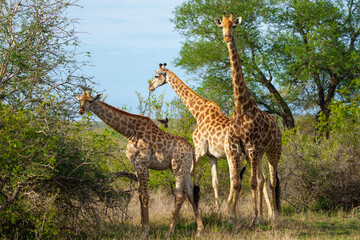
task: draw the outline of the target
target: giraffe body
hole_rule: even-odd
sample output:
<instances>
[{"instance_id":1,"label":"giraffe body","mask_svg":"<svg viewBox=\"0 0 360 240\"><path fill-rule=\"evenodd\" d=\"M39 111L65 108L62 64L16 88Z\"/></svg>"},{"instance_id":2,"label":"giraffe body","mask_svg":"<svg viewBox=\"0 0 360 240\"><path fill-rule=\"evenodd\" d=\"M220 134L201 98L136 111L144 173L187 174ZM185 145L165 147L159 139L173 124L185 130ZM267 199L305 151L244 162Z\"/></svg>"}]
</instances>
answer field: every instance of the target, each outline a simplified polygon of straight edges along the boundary
<instances>
[{"instance_id":1,"label":"giraffe body","mask_svg":"<svg viewBox=\"0 0 360 240\"><path fill-rule=\"evenodd\" d=\"M202 231L203 227L198 206L198 200L194 196L194 189L191 183L191 170L194 165L195 156L194 150L189 142L185 138L168 133L160 129L150 118L143 116L129 113L97 100L102 96L93 97L84 90L82 95L79 99L81 105L79 111L82 115L85 111L89 110L99 117L102 121L127 138L128 142L126 150L126 155L133 165L138 179L138 189L141 208L141 221L143 233L147 237L149 230L149 220L148 205L149 201L148 184L149 176L148 169L163 170L171 168L175 176L176 194L175 208L169 230L166 236L170 236L174 231L182 204L187 196L193 208L198 227L197 234Z\"/></svg>"},{"instance_id":2,"label":"giraffe body","mask_svg":"<svg viewBox=\"0 0 360 240\"><path fill-rule=\"evenodd\" d=\"M239 54L236 47L234 36L234 28L241 23L241 17L234 19L232 12L228 19L223 12L222 20L214 18L215 22L223 31L224 40L227 44L228 48L232 74L235 105L235 111L229 127L229 146L233 145L230 143L241 141L243 144L245 152L249 160L251 168L250 186L252 191L254 216L252 221L251 226L255 226L255 222L257 221L258 215L262 216L262 207L263 193L265 193L265 199L268 206L269 213L275 218L276 213L280 212L280 191L279 182L277 176L277 167L281 154L282 149L281 132L274 117L267 113L262 111L258 108L257 103L251 95L250 91L245 81ZM272 212L270 204L267 194L264 175L262 171L262 158L265 153L268 159L270 176L270 182L272 193ZM230 151L236 151L236 149L230 149Z\"/></svg>"},{"instance_id":3,"label":"giraffe body","mask_svg":"<svg viewBox=\"0 0 360 240\"><path fill-rule=\"evenodd\" d=\"M196 165L205 154L209 157L209 161L211 165L212 181L217 209L219 209L218 181L217 172L217 160L220 158L226 158L229 166L230 180L230 191L227 203L227 209L229 213L229 221L231 224L235 220L238 195L241 187L240 176L240 168L244 156L241 151L242 147L240 142L234 143L232 147L234 151L229 151L229 128L231 120L220 110L219 106L213 102L203 98L194 92L179 79L170 69L163 68L161 64L155 76L148 89L152 91L158 87L166 83L170 84L171 86L195 118L196 118L197 124L192 136L195 147L196 161Z\"/></svg>"}]
</instances>

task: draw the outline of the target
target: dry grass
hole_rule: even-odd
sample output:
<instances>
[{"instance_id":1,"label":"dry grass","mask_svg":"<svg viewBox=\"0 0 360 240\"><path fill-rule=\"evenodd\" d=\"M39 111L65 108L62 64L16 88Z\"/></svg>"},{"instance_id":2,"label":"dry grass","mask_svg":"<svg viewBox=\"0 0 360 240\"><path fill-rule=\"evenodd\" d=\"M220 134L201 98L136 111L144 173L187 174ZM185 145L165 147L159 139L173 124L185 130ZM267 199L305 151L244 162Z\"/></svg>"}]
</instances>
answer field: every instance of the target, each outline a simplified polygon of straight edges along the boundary
<instances>
[{"instance_id":1,"label":"dry grass","mask_svg":"<svg viewBox=\"0 0 360 240\"><path fill-rule=\"evenodd\" d=\"M311 212L303 213L290 213L286 214L286 206L284 213L274 223L266 218L266 208L264 208L265 218L260 223L255 230L248 228L251 220L251 198L247 196L243 196L240 201L238 212L238 220L236 225L230 227L227 223L227 218L224 210L225 202L223 202L221 210L218 212L213 211L213 202L209 196L209 199L203 198L200 200L203 222L205 226L204 232L199 239L219 239L223 240L244 239L352 239L360 239L360 209L355 209L350 212L322 213L315 213ZM171 220L174 202L173 197L160 191L150 193L150 234L148 239L163 239L167 231ZM116 226L111 226L111 233L104 236L107 239L137 239L141 238L140 214L140 207L138 197L134 196L130 203L129 207L130 217L128 221ZM186 201L182 207L180 220L172 239L186 239L195 238L196 226L196 222L190 205Z\"/></svg>"}]
</instances>

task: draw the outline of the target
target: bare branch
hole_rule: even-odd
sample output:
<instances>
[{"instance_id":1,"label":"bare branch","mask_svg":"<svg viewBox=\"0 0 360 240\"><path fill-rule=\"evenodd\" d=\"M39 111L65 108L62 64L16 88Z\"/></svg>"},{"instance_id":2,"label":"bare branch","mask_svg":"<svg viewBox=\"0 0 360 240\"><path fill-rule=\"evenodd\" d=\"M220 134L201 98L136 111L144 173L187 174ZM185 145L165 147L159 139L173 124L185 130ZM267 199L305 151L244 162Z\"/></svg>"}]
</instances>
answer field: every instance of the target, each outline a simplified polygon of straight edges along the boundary
<instances>
[{"instance_id":1,"label":"bare branch","mask_svg":"<svg viewBox=\"0 0 360 240\"><path fill-rule=\"evenodd\" d=\"M8 206L14 202L17 198L21 189L21 185L19 184L16 188L11 197L4 201L0 206L0 211L5 209Z\"/></svg>"}]
</instances>

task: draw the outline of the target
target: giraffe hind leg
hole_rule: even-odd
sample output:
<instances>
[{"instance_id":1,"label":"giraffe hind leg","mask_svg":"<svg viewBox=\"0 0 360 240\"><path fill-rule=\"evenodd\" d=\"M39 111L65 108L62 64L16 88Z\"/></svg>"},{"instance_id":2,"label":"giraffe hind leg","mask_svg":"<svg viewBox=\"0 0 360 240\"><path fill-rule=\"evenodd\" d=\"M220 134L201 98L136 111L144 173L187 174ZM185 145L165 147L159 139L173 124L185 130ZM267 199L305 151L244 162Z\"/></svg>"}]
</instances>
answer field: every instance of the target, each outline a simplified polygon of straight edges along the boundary
<instances>
[{"instance_id":1,"label":"giraffe hind leg","mask_svg":"<svg viewBox=\"0 0 360 240\"><path fill-rule=\"evenodd\" d=\"M219 211L220 209L220 204L218 190L218 183L217 166L217 158L213 157L214 156L209 156L209 160L211 167L212 179L212 183L214 191L215 202L216 206L216 210Z\"/></svg>"},{"instance_id":2,"label":"giraffe hind leg","mask_svg":"<svg viewBox=\"0 0 360 240\"><path fill-rule=\"evenodd\" d=\"M279 179L277 173L277 164L274 164L274 161L269 161L269 167L270 179L270 183L272 194L272 204L273 216L272 214L273 219L275 219L277 214L281 212L280 197L280 184Z\"/></svg>"},{"instance_id":3,"label":"giraffe hind leg","mask_svg":"<svg viewBox=\"0 0 360 240\"><path fill-rule=\"evenodd\" d=\"M148 184L148 172L146 168L145 170L141 171L138 171L138 183L139 197L141 209L141 221L143 236L147 238L150 229L149 222L149 211L148 206L149 200L148 187L147 182ZM139 172L143 173L139 175Z\"/></svg>"},{"instance_id":4,"label":"giraffe hind leg","mask_svg":"<svg viewBox=\"0 0 360 240\"><path fill-rule=\"evenodd\" d=\"M272 207L271 204L270 199L268 191L267 179L265 175L266 174L263 174L264 180L263 192L265 201L268 211L268 217L274 216L273 215Z\"/></svg>"},{"instance_id":5,"label":"giraffe hind leg","mask_svg":"<svg viewBox=\"0 0 360 240\"><path fill-rule=\"evenodd\" d=\"M204 228L200 214L199 205L200 191L200 187L198 186L192 186L191 184L191 180L188 176L187 178L186 183L186 194L189 201L192 206L193 210L197 223L197 231L196 236L199 236Z\"/></svg>"},{"instance_id":6,"label":"giraffe hind leg","mask_svg":"<svg viewBox=\"0 0 360 240\"><path fill-rule=\"evenodd\" d=\"M165 237L168 238L174 233L175 227L178 221L179 217L179 213L183 203L185 199L185 186L184 182L179 182L178 177L175 177L176 185L176 194L175 205L175 209L173 213L173 217L168 231Z\"/></svg>"}]
</instances>

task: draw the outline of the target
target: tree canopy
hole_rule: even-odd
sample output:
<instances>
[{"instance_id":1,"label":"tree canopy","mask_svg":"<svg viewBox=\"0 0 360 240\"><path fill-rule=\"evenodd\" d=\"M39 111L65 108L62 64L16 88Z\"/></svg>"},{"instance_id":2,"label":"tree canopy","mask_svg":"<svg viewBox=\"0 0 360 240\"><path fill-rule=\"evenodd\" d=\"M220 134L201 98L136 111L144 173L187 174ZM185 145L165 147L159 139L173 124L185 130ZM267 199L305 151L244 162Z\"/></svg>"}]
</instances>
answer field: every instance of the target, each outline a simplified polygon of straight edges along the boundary
<instances>
[{"instance_id":1,"label":"tree canopy","mask_svg":"<svg viewBox=\"0 0 360 240\"><path fill-rule=\"evenodd\" d=\"M307 1L260 1L188 0L175 9L175 16L172 20L176 30L185 37L180 54L174 63L197 75L200 83L199 91L207 97L217 102L225 112L230 112L233 105L228 103L232 99L230 66L227 49L220 32L212 21L214 16L220 17L223 11L229 14L233 11L235 16L242 16L242 23L235 31L237 44L243 64L245 78L252 94L262 109L282 118L284 125L288 128L294 128L294 113L312 113L320 111L328 116L330 103L335 97L341 98L338 88L349 87L353 81L359 77L360 72L359 33L359 1L331 1L327 0ZM352 87L351 90L355 92L360 90Z\"/></svg>"},{"instance_id":2,"label":"tree canopy","mask_svg":"<svg viewBox=\"0 0 360 240\"><path fill-rule=\"evenodd\" d=\"M75 33L74 28L75 21L66 16L67 9L75 4L77 0L58 1L42 0L38 1L24 0L18 0L14 1L1 1L1 7L0 16L1 20L0 39L0 52L2 53L0 57L0 102L9 104L14 108L32 108L51 98L50 96L57 98L56 102L61 102L61 109L71 106L75 99L71 90L78 86L84 86L90 83L89 78L85 74L80 71L82 67L87 62L80 62L76 59L79 54L77 48L79 41Z\"/></svg>"}]
</instances>

